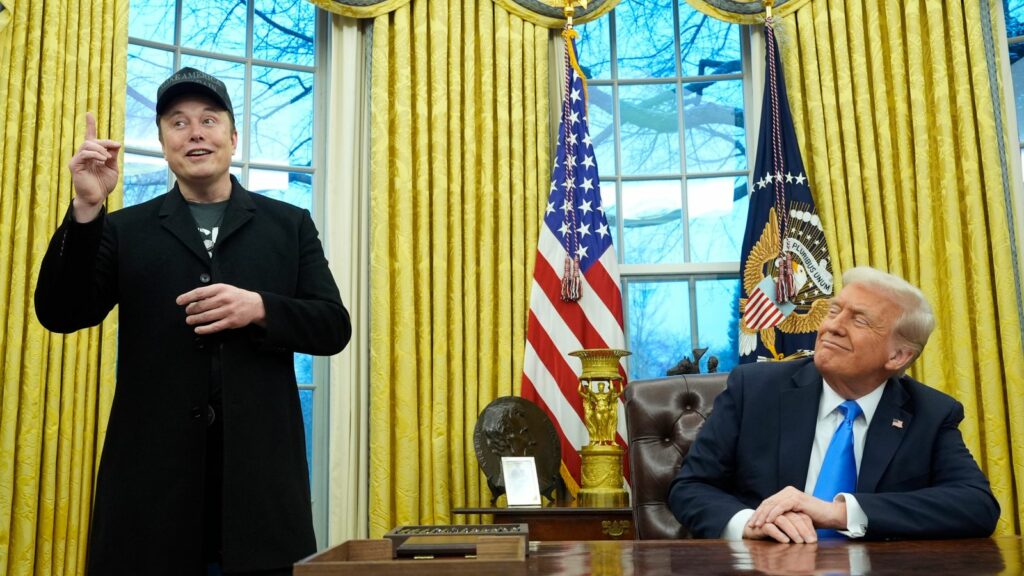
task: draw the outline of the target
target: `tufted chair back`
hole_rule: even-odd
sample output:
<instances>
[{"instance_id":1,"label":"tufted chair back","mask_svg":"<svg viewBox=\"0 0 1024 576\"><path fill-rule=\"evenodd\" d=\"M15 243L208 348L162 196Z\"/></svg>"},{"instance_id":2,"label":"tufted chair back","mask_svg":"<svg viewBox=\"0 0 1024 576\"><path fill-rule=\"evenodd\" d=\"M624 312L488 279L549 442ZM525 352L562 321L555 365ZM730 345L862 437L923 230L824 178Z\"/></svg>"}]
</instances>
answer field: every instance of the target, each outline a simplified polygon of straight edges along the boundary
<instances>
[{"instance_id":1,"label":"tufted chair back","mask_svg":"<svg viewBox=\"0 0 1024 576\"><path fill-rule=\"evenodd\" d=\"M669 487L698 432L711 412L714 400L725 388L728 373L716 373L675 376L652 380L630 382L624 392L625 415L629 441L629 458L633 492L632 496L634 521L637 539L677 539L689 537L689 531L678 523L668 506Z\"/></svg>"}]
</instances>

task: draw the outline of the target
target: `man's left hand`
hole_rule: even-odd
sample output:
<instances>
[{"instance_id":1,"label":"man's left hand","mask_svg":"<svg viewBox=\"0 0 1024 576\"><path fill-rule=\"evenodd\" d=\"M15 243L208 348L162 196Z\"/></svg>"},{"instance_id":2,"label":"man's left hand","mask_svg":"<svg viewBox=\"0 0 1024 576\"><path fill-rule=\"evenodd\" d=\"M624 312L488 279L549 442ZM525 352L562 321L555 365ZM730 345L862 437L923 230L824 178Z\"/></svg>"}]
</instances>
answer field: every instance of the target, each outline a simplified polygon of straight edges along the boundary
<instances>
[{"instance_id":1,"label":"man's left hand","mask_svg":"<svg viewBox=\"0 0 1024 576\"><path fill-rule=\"evenodd\" d=\"M846 502L827 502L806 493L792 486L788 486L779 492L764 500L755 511L748 523L751 528L760 529L767 523L774 523L779 516L788 512L798 512L808 515L816 528L827 528L841 530L847 529Z\"/></svg>"},{"instance_id":2,"label":"man's left hand","mask_svg":"<svg viewBox=\"0 0 1024 576\"><path fill-rule=\"evenodd\" d=\"M195 333L201 335L211 334L225 330L239 328L252 324L264 327L265 311L262 298L258 293L244 290L227 284L216 284L195 289L176 298L176 304L185 307L186 323L191 326L196 326Z\"/></svg>"}]
</instances>

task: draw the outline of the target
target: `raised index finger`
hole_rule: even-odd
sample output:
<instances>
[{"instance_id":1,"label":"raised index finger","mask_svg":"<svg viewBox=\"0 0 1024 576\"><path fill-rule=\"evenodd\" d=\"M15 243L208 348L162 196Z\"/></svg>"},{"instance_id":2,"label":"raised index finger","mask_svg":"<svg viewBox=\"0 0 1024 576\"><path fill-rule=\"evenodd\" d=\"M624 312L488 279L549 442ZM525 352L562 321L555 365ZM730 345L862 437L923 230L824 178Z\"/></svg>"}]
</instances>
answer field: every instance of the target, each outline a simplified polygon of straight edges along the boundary
<instances>
[{"instance_id":1,"label":"raised index finger","mask_svg":"<svg viewBox=\"0 0 1024 576\"><path fill-rule=\"evenodd\" d=\"M96 122L95 118L91 112L87 112L86 117L86 121L85 140L95 140L97 136Z\"/></svg>"}]
</instances>

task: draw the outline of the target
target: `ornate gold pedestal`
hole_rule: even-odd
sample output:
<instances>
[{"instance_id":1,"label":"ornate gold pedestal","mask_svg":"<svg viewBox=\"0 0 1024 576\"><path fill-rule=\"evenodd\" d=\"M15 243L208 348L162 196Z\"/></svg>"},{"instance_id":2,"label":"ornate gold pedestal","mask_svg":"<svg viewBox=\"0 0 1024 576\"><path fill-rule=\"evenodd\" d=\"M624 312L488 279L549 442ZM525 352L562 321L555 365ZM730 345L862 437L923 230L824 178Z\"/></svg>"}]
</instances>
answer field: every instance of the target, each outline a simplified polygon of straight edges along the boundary
<instances>
[{"instance_id":1,"label":"ornate gold pedestal","mask_svg":"<svg viewBox=\"0 0 1024 576\"><path fill-rule=\"evenodd\" d=\"M629 506L629 497L623 486L622 472L624 451L615 441L618 400L624 385L619 369L619 359L631 353L627 351L612 349L589 349L570 353L581 359L583 367L578 390L584 405L584 421L590 437L589 444L580 450L582 465L581 475L582 485L578 495L580 506L587 507L615 508Z\"/></svg>"},{"instance_id":2,"label":"ornate gold pedestal","mask_svg":"<svg viewBox=\"0 0 1024 576\"><path fill-rule=\"evenodd\" d=\"M623 489L623 479L622 475L624 450L619 445L588 445L580 450L582 461L582 487L578 494L580 506L605 508L628 507L629 503L628 493Z\"/></svg>"}]
</instances>

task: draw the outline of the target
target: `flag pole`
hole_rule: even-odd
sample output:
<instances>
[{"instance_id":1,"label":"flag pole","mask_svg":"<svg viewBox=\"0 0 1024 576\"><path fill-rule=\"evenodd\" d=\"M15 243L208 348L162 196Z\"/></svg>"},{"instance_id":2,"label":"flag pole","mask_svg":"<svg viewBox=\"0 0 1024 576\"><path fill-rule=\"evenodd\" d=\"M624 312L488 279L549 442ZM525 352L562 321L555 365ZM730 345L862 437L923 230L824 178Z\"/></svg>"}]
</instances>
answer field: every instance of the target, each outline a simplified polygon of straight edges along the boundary
<instances>
[{"instance_id":1,"label":"flag pole","mask_svg":"<svg viewBox=\"0 0 1024 576\"><path fill-rule=\"evenodd\" d=\"M786 250L784 240L788 235L789 220L787 210L785 187L782 178L782 153L779 142L780 135L773 129L773 152L776 175L774 186L776 197L776 212L779 222L779 252L777 262L776 298L779 303L789 303L794 300L795 292L792 255ZM769 49L772 53L768 67L766 88L772 95L771 104L773 117L778 119L777 82L778 72L775 68L776 59L774 54L778 49L774 32L774 20L772 16L773 0L761 0L766 12L765 31Z\"/></svg>"},{"instance_id":2,"label":"flag pole","mask_svg":"<svg viewBox=\"0 0 1024 576\"><path fill-rule=\"evenodd\" d=\"M561 124L567 132L565 145L567 158L575 157L574 143L568 137L571 119L571 108L568 96L571 89L571 74L569 68L573 67L579 76L583 78L582 73L578 68L572 40L579 35L573 28L573 17L576 5L586 8L588 0L566 0L563 9L566 20L562 34L565 43L564 88ZM577 302L581 296L582 282L580 276L580 265L577 234L578 224L574 210L567 210L568 228L566 250L560 295L563 302ZM574 164L567 161L565 168L566 182L566 206L575 206L574 193L575 183Z\"/></svg>"}]
</instances>

